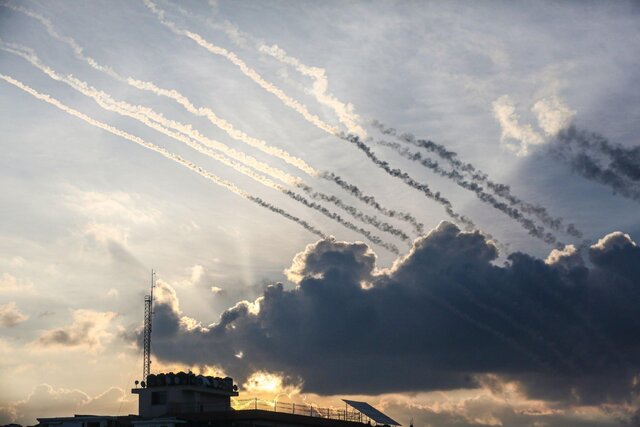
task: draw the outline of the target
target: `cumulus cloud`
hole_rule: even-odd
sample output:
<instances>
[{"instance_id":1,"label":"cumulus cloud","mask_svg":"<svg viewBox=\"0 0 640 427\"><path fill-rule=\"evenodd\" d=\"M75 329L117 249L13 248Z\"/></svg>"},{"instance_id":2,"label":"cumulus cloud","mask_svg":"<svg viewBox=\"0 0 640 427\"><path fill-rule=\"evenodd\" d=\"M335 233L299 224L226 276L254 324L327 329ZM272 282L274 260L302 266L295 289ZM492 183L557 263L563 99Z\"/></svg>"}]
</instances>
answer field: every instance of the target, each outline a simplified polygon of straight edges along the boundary
<instances>
[{"instance_id":1,"label":"cumulus cloud","mask_svg":"<svg viewBox=\"0 0 640 427\"><path fill-rule=\"evenodd\" d=\"M15 302L10 302L0 306L0 326L11 327L18 325L28 319L28 316L24 315L18 308Z\"/></svg>"},{"instance_id":2,"label":"cumulus cloud","mask_svg":"<svg viewBox=\"0 0 640 427\"><path fill-rule=\"evenodd\" d=\"M71 324L64 327L43 331L35 344L41 347L50 348L82 348L91 351L97 351L102 349L105 343L109 341L113 335L110 331L111 327L111 321L116 317L117 313L113 312L101 312L90 310L81 309L73 311L73 320Z\"/></svg>"},{"instance_id":3,"label":"cumulus cloud","mask_svg":"<svg viewBox=\"0 0 640 427\"><path fill-rule=\"evenodd\" d=\"M415 242L411 252L388 270L376 270L374 253L364 244L324 239L298 253L287 273L298 286L288 291L281 283L268 286L256 303L242 302L224 312L217 323L192 329L185 325L175 292L167 290L168 298L157 305L154 347L159 359L193 364L216 362L241 382L257 371L282 373L285 385L303 382L303 391L323 394L378 393L476 388L482 375L492 374L517 383L529 398L585 405L628 400L635 390L632 379L639 371L640 349L637 339L640 327L636 317L640 278L640 248L628 237L615 232L587 250L588 264L572 246L553 253L544 261L519 252L509 256L506 266L494 265L499 251L478 232L461 232L456 226L446 222Z\"/></svg>"}]
</instances>

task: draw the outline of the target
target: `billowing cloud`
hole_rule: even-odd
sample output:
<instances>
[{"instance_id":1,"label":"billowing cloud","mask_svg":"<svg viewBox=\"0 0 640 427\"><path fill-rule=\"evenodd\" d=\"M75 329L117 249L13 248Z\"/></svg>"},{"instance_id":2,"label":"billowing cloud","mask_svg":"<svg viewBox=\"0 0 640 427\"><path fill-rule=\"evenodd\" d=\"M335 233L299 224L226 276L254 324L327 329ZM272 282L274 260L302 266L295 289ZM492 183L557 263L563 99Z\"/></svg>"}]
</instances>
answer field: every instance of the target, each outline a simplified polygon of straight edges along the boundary
<instances>
[{"instance_id":1,"label":"billowing cloud","mask_svg":"<svg viewBox=\"0 0 640 427\"><path fill-rule=\"evenodd\" d=\"M73 322L69 325L64 327L44 331L39 337L35 344L41 347L46 347L83 348L92 351L96 351L102 349L105 342L109 341L113 335L110 331L111 325L111 321L118 315L114 312L101 312L90 310L80 309L73 312Z\"/></svg>"},{"instance_id":2,"label":"billowing cloud","mask_svg":"<svg viewBox=\"0 0 640 427\"><path fill-rule=\"evenodd\" d=\"M389 270L376 270L374 253L364 244L323 239L297 255L287 274L298 285L289 291L281 284L270 285L255 303L242 302L225 311L215 325L186 328L174 291L157 304L153 346L159 359L194 364L216 362L241 382L259 370L281 375L286 385L303 381L303 391L323 394L346 393L374 394L396 392L477 388L483 375L491 374L517 383L528 398L585 405L626 401L636 392L640 350L637 339L640 327L636 317L640 278L640 249L628 236L614 232L588 249L586 263L574 246L553 252L545 261L520 253L511 254L503 267L495 264L499 251L478 232L461 232L456 226L446 222L415 242L412 251Z\"/></svg>"},{"instance_id":3,"label":"billowing cloud","mask_svg":"<svg viewBox=\"0 0 640 427\"><path fill-rule=\"evenodd\" d=\"M11 327L15 326L24 321L28 319L28 316L24 315L18 308L15 302L10 302L0 306L0 326Z\"/></svg>"}]
</instances>

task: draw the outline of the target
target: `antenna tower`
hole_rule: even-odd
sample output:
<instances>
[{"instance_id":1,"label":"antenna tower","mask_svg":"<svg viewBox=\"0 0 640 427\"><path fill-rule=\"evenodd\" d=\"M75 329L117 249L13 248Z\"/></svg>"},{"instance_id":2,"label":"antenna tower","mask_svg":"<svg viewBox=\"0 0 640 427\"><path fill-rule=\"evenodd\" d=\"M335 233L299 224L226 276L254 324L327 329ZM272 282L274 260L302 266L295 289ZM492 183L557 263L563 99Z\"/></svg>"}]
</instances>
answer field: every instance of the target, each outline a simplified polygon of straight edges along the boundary
<instances>
[{"instance_id":1,"label":"antenna tower","mask_svg":"<svg viewBox=\"0 0 640 427\"><path fill-rule=\"evenodd\" d=\"M144 317L144 331L143 333L144 337L143 347L144 351L143 362L143 377L142 381L146 383L148 375L150 374L151 356L151 337L152 327L153 305L153 293L155 285L155 271L151 270L151 289L150 294L145 296L144 301L145 306Z\"/></svg>"}]
</instances>

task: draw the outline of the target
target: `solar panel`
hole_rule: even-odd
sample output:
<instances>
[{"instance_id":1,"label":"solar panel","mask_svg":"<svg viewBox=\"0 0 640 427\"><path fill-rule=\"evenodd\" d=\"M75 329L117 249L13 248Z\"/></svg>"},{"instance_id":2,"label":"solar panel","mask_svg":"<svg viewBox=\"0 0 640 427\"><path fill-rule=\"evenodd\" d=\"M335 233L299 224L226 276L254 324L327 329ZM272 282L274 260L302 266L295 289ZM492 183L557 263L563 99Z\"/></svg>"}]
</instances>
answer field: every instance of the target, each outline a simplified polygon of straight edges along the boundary
<instances>
[{"instance_id":1,"label":"solar panel","mask_svg":"<svg viewBox=\"0 0 640 427\"><path fill-rule=\"evenodd\" d=\"M401 424L392 419L369 404L365 402L353 401L351 400L341 399L346 403L372 420L376 422L376 424L386 425L393 426L401 426Z\"/></svg>"}]
</instances>

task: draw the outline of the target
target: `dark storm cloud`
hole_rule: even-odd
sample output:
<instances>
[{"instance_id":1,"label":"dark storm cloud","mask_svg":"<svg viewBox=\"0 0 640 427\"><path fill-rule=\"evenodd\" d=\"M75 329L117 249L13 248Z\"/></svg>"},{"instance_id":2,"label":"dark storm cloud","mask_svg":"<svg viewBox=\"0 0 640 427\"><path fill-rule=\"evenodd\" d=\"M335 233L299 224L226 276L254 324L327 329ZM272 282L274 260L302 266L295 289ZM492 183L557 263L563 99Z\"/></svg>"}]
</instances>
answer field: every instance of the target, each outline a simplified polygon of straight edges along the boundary
<instances>
[{"instance_id":1,"label":"dark storm cloud","mask_svg":"<svg viewBox=\"0 0 640 427\"><path fill-rule=\"evenodd\" d=\"M154 348L159 359L195 364L218 363L240 381L256 369L281 372L291 379L303 379L305 391L328 394L375 393L477 387L481 374L492 373L508 380L520 381L530 397L584 404L627 399L634 391L633 376L638 374L640 323L636 314L640 297L640 249L627 235L613 232L588 249L586 263L573 247L553 251L546 262L521 253L513 253L504 266L495 266L498 250L477 232L463 233L453 224L444 222L429 234L415 242L411 253L390 270L375 270L376 257L367 245L326 239L308 247L295 258L288 274L299 286L288 291L280 283L267 287L259 301L259 313L252 303L242 302L225 311L217 323L208 327L190 327L182 320L174 293L168 293L157 306L154 330Z\"/></svg>"},{"instance_id":2,"label":"dark storm cloud","mask_svg":"<svg viewBox=\"0 0 640 427\"><path fill-rule=\"evenodd\" d=\"M584 131L572 126L558 133L556 140L551 149L551 153L569 164L574 171L587 179L609 186L614 192L633 200L640 201L640 147L627 148L611 142L600 134Z\"/></svg>"}]
</instances>

